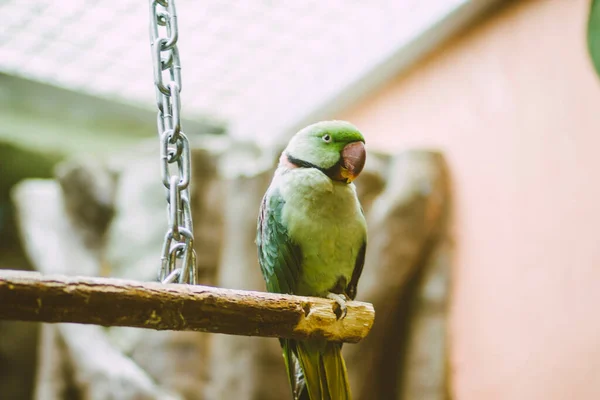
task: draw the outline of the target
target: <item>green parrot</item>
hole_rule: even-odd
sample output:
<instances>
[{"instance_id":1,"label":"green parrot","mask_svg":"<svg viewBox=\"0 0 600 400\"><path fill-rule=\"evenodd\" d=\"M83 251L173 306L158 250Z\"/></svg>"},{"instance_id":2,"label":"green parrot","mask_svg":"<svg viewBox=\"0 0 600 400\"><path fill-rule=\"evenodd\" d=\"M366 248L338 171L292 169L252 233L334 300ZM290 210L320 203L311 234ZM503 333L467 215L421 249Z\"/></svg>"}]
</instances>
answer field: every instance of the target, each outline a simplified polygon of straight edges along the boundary
<instances>
[{"instance_id":1,"label":"green parrot","mask_svg":"<svg viewBox=\"0 0 600 400\"><path fill-rule=\"evenodd\" d=\"M365 256L367 237L366 223L353 181L363 169L366 157L363 135L356 127L346 121L324 121L309 126L296 133L280 157L279 164L260 207L256 240L260 266L269 292L324 297L337 301L334 310L339 319L345 317L346 309L345 301L356 297L358 279L362 272ZM322 340L300 341L280 339L289 380L294 400L345 400L351 398L346 366L341 354L341 344Z\"/></svg>"}]
</instances>

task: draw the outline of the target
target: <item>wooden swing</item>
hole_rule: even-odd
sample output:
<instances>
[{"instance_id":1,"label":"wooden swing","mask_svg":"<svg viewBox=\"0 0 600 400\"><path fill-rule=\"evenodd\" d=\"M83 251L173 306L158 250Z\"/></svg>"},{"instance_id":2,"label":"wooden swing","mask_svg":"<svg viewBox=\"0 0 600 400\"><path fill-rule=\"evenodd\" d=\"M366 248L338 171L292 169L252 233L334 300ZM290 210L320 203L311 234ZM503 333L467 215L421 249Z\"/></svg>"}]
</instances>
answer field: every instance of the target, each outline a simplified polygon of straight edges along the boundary
<instances>
[{"instance_id":1,"label":"wooden swing","mask_svg":"<svg viewBox=\"0 0 600 400\"><path fill-rule=\"evenodd\" d=\"M48 275L33 272L0 270L0 319L57 323L64 322L110 326L123 326L162 330L186 330L239 335L291 338L298 339L323 338L333 341L356 343L367 336L374 322L374 310L371 304L354 301L347 303L347 316L339 320L334 313L334 301L326 299L227 289L196 285L196 267L188 186L191 174L189 145L180 123L180 100L181 80L179 56L177 47L178 33L174 0L152 0L150 4L151 18L150 29L158 112L157 124L161 143L162 181L168 193L169 229L165 237L158 282L144 282L107 278ZM172 164L177 164L176 173L171 173ZM163 71L169 71L168 78L163 77Z\"/></svg>"}]
</instances>

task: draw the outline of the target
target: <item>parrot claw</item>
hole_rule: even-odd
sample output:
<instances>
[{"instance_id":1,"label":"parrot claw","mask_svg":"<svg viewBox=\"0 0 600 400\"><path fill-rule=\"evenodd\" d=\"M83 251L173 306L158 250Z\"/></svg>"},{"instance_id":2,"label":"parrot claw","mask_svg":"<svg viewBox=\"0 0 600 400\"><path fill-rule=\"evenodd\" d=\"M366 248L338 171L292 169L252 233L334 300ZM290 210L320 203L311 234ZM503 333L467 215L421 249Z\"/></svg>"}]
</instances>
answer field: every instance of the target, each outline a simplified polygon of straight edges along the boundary
<instances>
[{"instance_id":1,"label":"parrot claw","mask_svg":"<svg viewBox=\"0 0 600 400\"><path fill-rule=\"evenodd\" d=\"M328 293L327 298L335 301L337 306L338 307L334 306L333 310L336 315L337 319L342 319L346 316L347 312L346 300L347 300L344 295L333 293L329 292L331 293Z\"/></svg>"}]
</instances>

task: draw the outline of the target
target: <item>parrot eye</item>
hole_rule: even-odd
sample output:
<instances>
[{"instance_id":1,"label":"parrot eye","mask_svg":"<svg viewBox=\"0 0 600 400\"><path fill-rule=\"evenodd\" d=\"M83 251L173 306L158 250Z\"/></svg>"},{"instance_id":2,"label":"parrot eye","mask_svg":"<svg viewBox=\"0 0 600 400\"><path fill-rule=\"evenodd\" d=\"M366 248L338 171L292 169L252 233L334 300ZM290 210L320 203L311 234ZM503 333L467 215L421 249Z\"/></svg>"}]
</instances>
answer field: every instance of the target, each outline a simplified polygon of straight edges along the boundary
<instances>
[{"instance_id":1,"label":"parrot eye","mask_svg":"<svg viewBox=\"0 0 600 400\"><path fill-rule=\"evenodd\" d=\"M328 134L324 134L326 135L322 136L322 140L327 143L330 143L331 141L331 136Z\"/></svg>"}]
</instances>

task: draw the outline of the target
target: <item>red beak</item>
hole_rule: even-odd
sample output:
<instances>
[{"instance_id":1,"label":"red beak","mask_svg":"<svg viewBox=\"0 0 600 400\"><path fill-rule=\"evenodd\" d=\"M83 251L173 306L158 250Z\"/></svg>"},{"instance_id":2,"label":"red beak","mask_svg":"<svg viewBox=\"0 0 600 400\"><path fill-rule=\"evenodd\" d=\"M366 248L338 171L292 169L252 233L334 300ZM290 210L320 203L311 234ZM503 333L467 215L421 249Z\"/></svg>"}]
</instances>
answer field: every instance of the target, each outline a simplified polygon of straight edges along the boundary
<instances>
[{"instance_id":1,"label":"red beak","mask_svg":"<svg viewBox=\"0 0 600 400\"><path fill-rule=\"evenodd\" d=\"M351 182L360 174L364 167L366 160L366 150L363 142L358 141L347 144L342 150L341 155L342 158L340 175L348 181L346 182Z\"/></svg>"}]
</instances>

